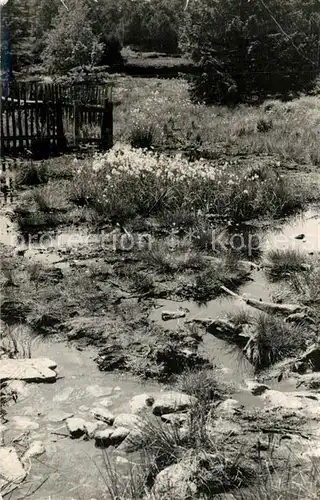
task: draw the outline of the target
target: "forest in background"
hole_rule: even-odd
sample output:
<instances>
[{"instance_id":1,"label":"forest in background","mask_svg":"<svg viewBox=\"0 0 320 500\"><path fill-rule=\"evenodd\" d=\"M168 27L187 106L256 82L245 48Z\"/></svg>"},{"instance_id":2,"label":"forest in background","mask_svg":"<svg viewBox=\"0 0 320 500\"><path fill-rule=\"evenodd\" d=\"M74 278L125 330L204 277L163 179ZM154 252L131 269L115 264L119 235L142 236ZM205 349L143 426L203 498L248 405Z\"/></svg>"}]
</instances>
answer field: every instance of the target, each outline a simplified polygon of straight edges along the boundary
<instances>
[{"instance_id":1,"label":"forest in background","mask_svg":"<svg viewBox=\"0 0 320 500\"><path fill-rule=\"evenodd\" d=\"M121 66L124 61L122 48L129 48L135 51L155 52L152 56L155 60L158 53L174 56L179 55L190 58L198 69L190 87L192 94L196 101L225 103L233 88L233 100L242 100L253 94L265 95L295 92L307 92L314 88L319 72L320 50L320 2L316 0L202 0L191 0L186 9L185 0L64 0L10 0L2 10L2 34L3 60L9 61L8 66L15 72L38 64L44 74L63 75L75 67L94 66Z\"/></svg>"}]
</instances>

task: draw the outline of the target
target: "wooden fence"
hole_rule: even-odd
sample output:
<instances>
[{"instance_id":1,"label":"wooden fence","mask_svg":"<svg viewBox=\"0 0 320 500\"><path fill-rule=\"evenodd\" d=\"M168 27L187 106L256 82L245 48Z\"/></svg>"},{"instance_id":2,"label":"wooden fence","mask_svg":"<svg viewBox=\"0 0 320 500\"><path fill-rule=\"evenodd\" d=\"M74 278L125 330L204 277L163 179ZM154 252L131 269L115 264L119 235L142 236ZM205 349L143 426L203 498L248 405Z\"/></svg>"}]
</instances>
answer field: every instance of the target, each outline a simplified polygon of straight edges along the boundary
<instances>
[{"instance_id":1,"label":"wooden fence","mask_svg":"<svg viewBox=\"0 0 320 500\"><path fill-rule=\"evenodd\" d=\"M6 93L2 85L1 106L1 147L3 155L13 155L27 152L38 155L59 153L83 143L94 143L102 149L107 149L112 146L113 138L113 109L110 86L75 85L71 87L51 84L25 83L20 83L9 86L10 88Z\"/></svg>"}]
</instances>

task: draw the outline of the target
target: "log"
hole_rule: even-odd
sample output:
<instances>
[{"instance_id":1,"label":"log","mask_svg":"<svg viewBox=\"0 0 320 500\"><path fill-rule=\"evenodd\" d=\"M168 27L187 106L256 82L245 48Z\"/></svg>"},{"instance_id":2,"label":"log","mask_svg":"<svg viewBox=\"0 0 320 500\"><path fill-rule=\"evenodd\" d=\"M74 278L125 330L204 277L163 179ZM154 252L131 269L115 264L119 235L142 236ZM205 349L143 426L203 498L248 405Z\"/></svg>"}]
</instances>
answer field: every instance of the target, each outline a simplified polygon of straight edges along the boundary
<instances>
[{"instance_id":1,"label":"log","mask_svg":"<svg viewBox=\"0 0 320 500\"><path fill-rule=\"evenodd\" d=\"M262 301L256 299L246 298L234 292L223 286L220 288L226 293L239 300L243 301L248 305L255 308L267 313L279 313L283 314L288 315L299 313L305 311L306 307L296 304L279 304L270 302L266 302Z\"/></svg>"}]
</instances>

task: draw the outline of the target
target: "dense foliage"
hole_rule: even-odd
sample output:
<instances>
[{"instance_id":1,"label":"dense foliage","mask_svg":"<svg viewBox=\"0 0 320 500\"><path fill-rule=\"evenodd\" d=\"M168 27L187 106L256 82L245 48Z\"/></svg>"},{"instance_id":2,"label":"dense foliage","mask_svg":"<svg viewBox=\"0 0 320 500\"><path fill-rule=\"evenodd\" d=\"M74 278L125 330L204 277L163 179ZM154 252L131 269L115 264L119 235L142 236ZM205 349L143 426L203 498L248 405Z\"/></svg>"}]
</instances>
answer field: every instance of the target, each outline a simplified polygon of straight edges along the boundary
<instances>
[{"instance_id":1,"label":"dense foliage","mask_svg":"<svg viewBox=\"0 0 320 500\"><path fill-rule=\"evenodd\" d=\"M41 63L51 73L63 74L75 66L102 65L117 65L122 63L121 48L127 46L139 51L165 52L169 54L175 54L180 51L190 55L199 69L193 82L192 95L197 101L233 104L254 96L262 99L267 95L284 95L307 90L312 87L319 73L320 35L320 0L190 0L185 10L185 0L63 0L10 0L1 11L6 27L5 50L11 54L10 62L14 69L18 70L27 65Z\"/></svg>"},{"instance_id":2,"label":"dense foliage","mask_svg":"<svg viewBox=\"0 0 320 500\"><path fill-rule=\"evenodd\" d=\"M319 66L320 16L320 2L316 0L239 0L191 0L187 12L184 35L184 46L202 70L195 80L193 89L194 97L205 102L234 102L255 94L261 97L267 94L283 94L303 90L311 86L317 77Z\"/></svg>"},{"instance_id":3,"label":"dense foliage","mask_svg":"<svg viewBox=\"0 0 320 500\"><path fill-rule=\"evenodd\" d=\"M124 45L131 45L137 49L174 53L178 52L179 32L183 15L183 0L138 0L134 2L130 0L100 0L96 2L92 0L66 0L62 3L58 0L9 0L2 10L2 16L7 22L10 50L11 59L14 69L18 70L27 65L42 62L50 71L63 72L71 67L92 62L110 65L122 62L120 51Z\"/></svg>"}]
</instances>

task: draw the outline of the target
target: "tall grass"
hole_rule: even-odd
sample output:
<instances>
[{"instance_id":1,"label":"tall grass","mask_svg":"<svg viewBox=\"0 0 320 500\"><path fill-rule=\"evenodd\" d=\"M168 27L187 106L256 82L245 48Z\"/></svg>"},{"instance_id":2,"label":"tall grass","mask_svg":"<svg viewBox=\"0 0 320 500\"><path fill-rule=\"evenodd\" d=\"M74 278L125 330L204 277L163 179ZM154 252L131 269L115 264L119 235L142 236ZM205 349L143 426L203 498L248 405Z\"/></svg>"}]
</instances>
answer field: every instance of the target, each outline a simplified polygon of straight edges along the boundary
<instances>
[{"instance_id":1,"label":"tall grass","mask_svg":"<svg viewBox=\"0 0 320 500\"><path fill-rule=\"evenodd\" d=\"M253 323L255 328L255 336L252 342L252 346L250 360L257 370L266 368L277 362L295 355L303 351L306 347L306 342L307 338L302 329L298 327L284 322L281 318L262 313L254 317Z\"/></svg>"},{"instance_id":2,"label":"tall grass","mask_svg":"<svg viewBox=\"0 0 320 500\"><path fill-rule=\"evenodd\" d=\"M275 249L269 251L266 257L268 262L268 265L266 269L268 277L273 281L277 281L289 278L291 277L293 273L297 273L306 270L306 266L307 256L299 250L294 249L290 249L282 250Z\"/></svg>"}]
</instances>

